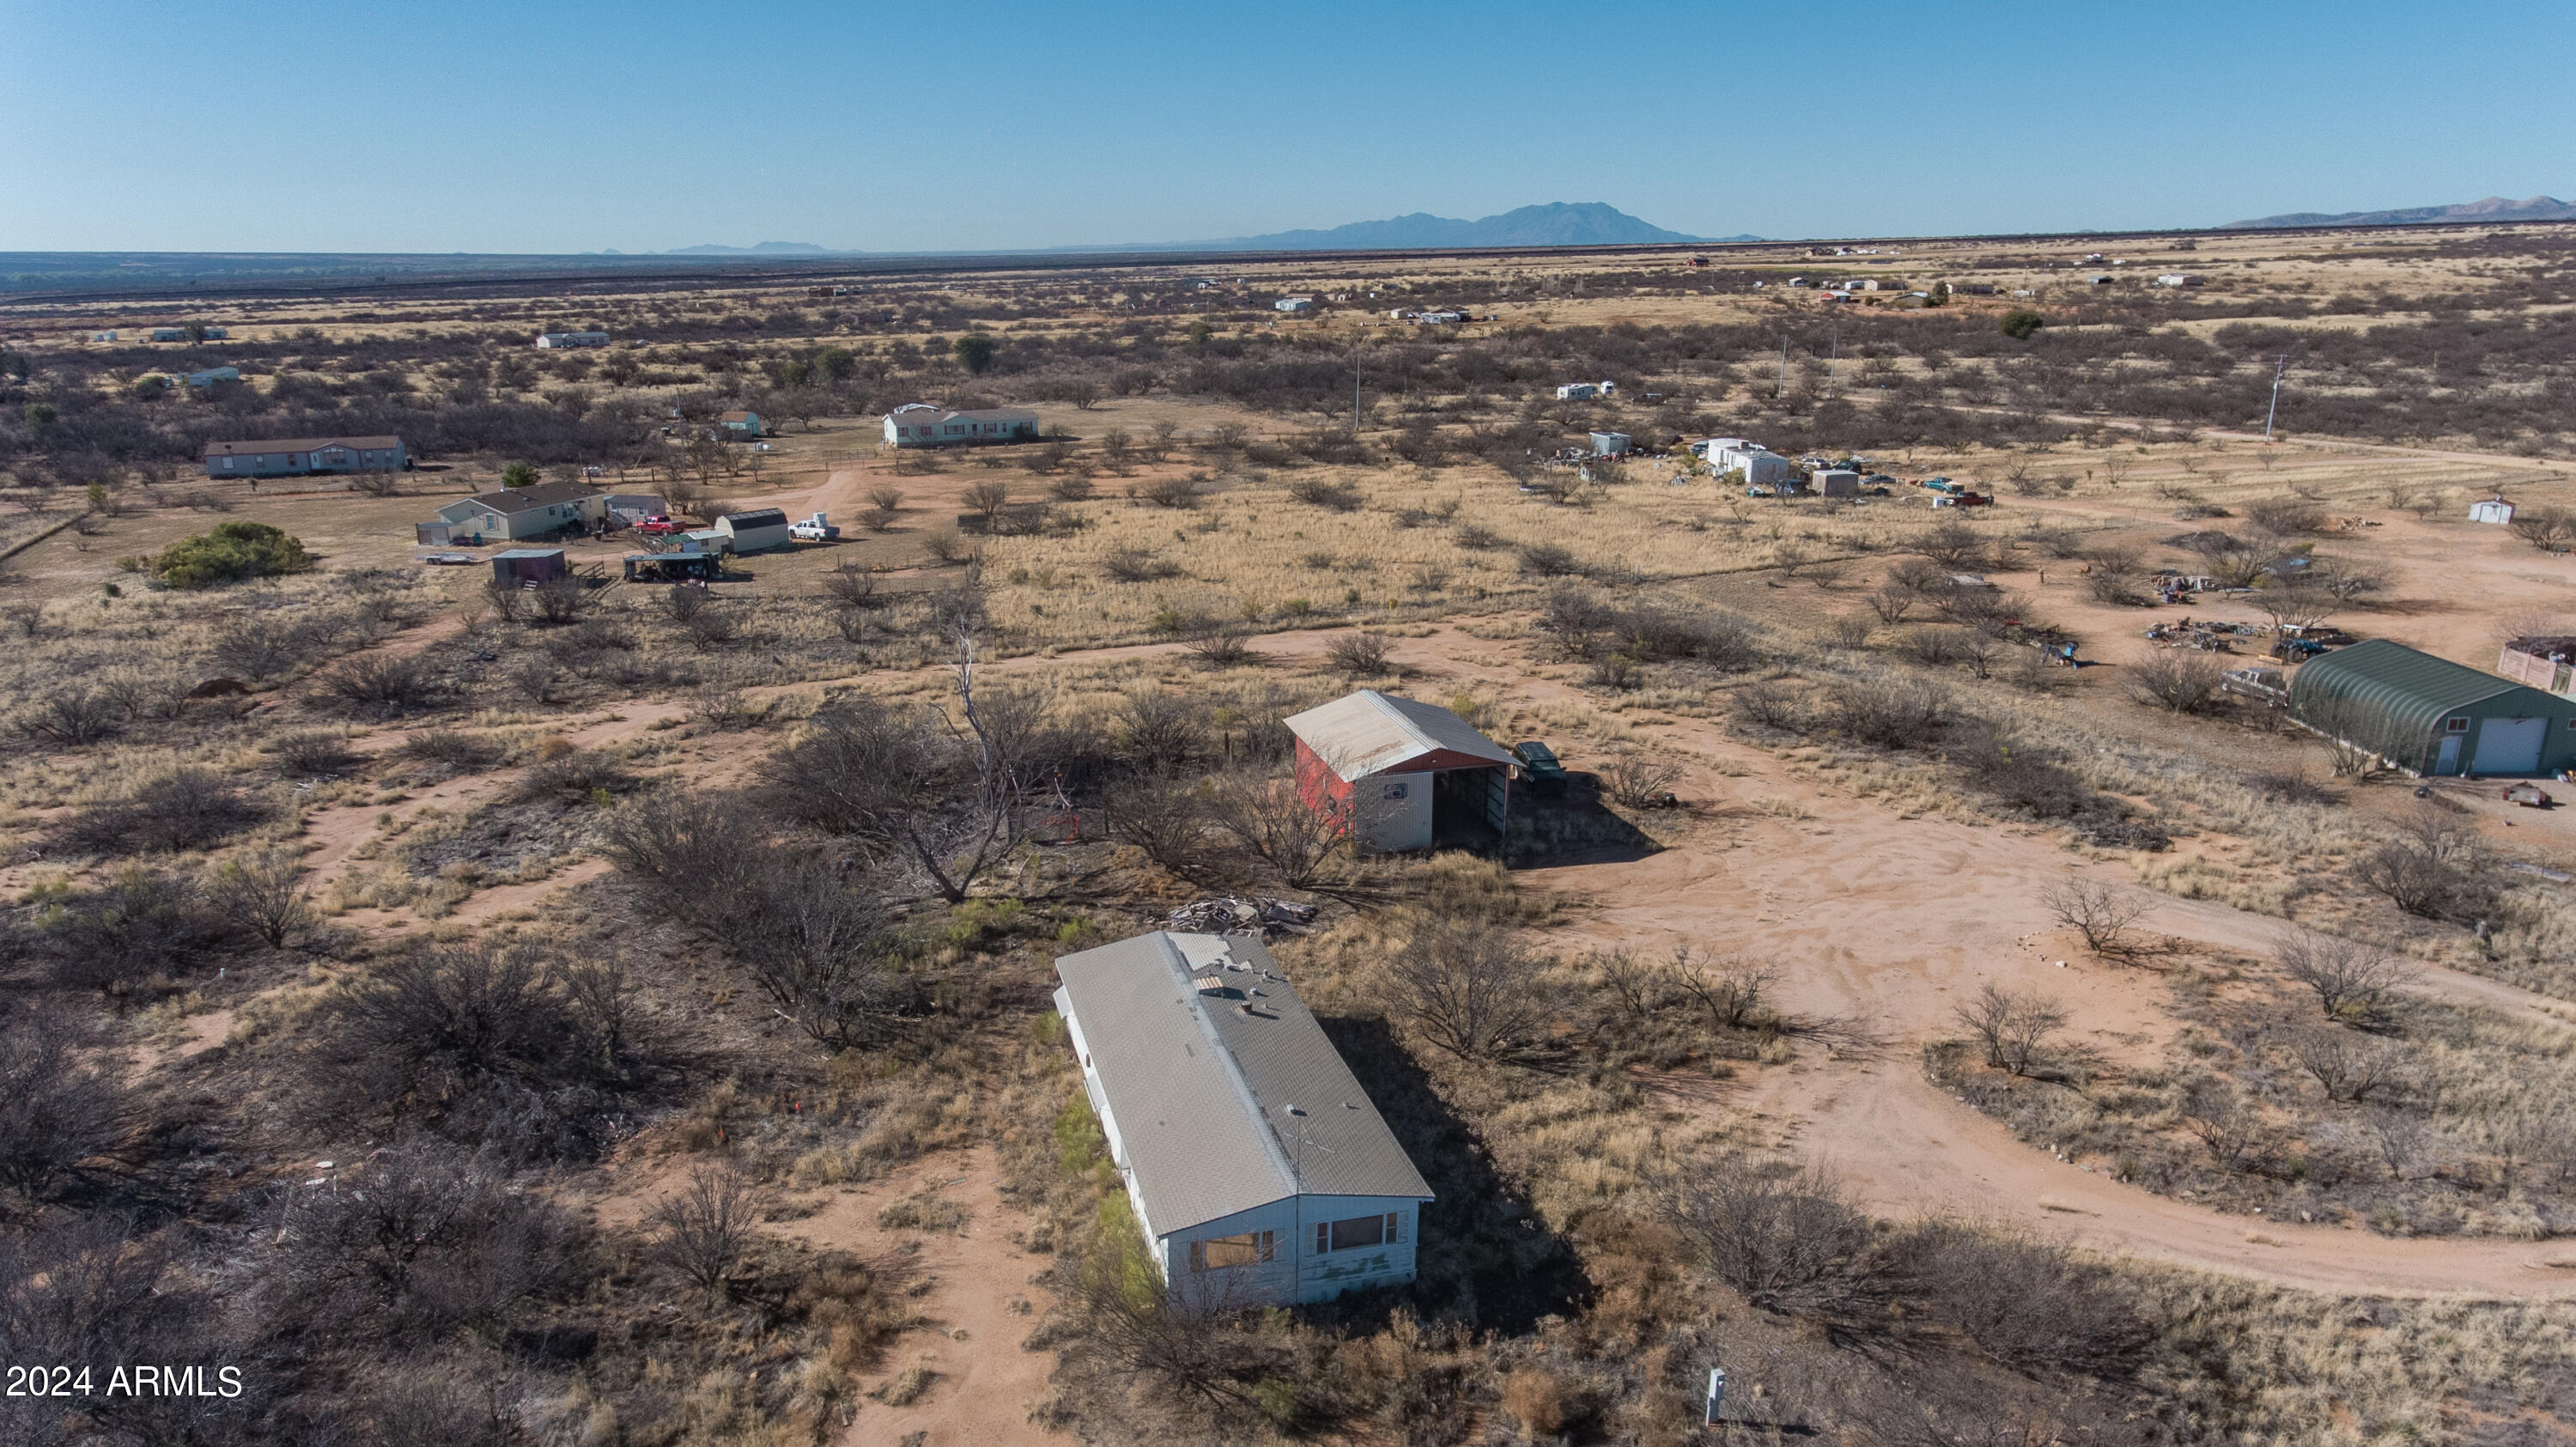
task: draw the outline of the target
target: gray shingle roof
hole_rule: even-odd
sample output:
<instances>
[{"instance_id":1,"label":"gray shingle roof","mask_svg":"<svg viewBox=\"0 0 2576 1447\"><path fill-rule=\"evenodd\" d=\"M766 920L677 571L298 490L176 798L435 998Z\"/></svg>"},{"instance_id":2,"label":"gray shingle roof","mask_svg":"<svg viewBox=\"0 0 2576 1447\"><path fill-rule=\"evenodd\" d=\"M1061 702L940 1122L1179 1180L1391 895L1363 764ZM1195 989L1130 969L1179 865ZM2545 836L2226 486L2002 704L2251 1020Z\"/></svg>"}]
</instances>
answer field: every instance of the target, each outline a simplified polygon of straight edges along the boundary
<instances>
[{"instance_id":1,"label":"gray shingle roof","mask_svg":"<svg viewBox=\"0 0 2576 1447\"><path fill-rule=\"evenodd\" d=\"M1454 713L1438 706L1364 690L1285 719L1287 727L1343 780L1355 780L1392 769L1429 753L1446 752L1506 765L1517 762L1511 754Z\"/></svg>"},{"instance_id":2,"label":"gray shingle roof","mask_svg":"<svg viewBox=\"0 0 2576 1447\"><path fill-rule=\"evenodd\" d=\"M1432 1193L1350 1071L1257 937L1157 933L1059 958L1060 1001L1079 1022L1151 1225L1164 1234L1302 1193L1430 1199Z\"/></svg>"},{"instance_id":3,"label":"gray shingle roof","mask_svg":"<svg viewBox=\"0 0 2576 1447\"><path fill-rule=\"evenodd\" d=\"M467 501L494 512L507 514L584 499L593 495L593 489L580 482L549 482L516 489L506 488L473 496Z\"/></svg>"},{"instance_id":4,"label":"gray shingle roof","mask_svg":"<svg viewBox=\"0 0 2576 1447\"><path fill-rule=\"evenodd\" d=\"M358 450L387 450L400 446L400 439L394 435L239 440L207 442L204 456L215 457L315 451L337 446Z\"/></svg>"}]
</instances>

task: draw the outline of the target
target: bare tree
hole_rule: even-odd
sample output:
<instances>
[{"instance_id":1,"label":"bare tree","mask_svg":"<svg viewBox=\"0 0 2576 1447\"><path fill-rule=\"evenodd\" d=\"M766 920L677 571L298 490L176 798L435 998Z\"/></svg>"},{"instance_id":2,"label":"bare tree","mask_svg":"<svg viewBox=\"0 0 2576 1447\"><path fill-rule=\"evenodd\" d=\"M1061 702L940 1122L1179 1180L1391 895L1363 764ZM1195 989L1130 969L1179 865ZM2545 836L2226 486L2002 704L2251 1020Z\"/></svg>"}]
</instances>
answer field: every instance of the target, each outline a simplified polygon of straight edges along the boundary
<instances>
[{"instance_id":1,"label":"bare tree","mask_svg":"<svg viewBox=\"0 0 2576 1447\"><path fill-rule=\"evenodd\" d=\"M1820 1168L1795 1175L1738 1154L1700 1152L1656 1187L1659 1213L1718 1279L1760 1310L1842 1324L1856 1323L1883 1312L1897 1282L1876 1226Z\"/></svg>"},{"instance_id":2,"label":"bare tree","mask_svg":"<svg viewBox=\"0 0 2576 1447\"><path fill-rule=\"evenodd\" d=\"M2413 983L2421 973L2412 963L2380 946L2338 936L2302 931L2285 932L2276 947L2276 958L2286 974L2315 993L2325 1018L2358 1023L2384 1015L2397 991Z\"/></svg>"},{"instance_id":3,"label":"bare tree","mask_svg":"<svg viewBox=\"0 0 2576 1447\"><path fill-rule=\"evenodd\" d=\"M1303 888L1317 880L1347 837L1349 820L1339 808L1305 797L1294 780L1243 775L1217 782L1212 806L1216 822L1250 860L1291 888Z\"/></svg>"},{"instance_id":4,"label":"bare tree","mask_svg":"<svg viewBox=\"0 0 2576 1447\"><path fill-rule=\"evenodd\" d=\"M2180 713L2195 714L2214 711L2223 701L2224 667L2214 657L2178 650L2158 650L2128 667L2130 682L2139 701Z\"/></svg>"},{"instance_id":5,"label":"bare tree","mask_svg":"<svg viewBox=\"0 0 2576 1447\"><path fill-rule=\"evenodd\" d=\"M2101 881L2071 875L2042 891L2042 901L2060 925L2077 930L2091 950L2101 955L2125 954L2131 948L2130 930L2153 907L2150 901L2135 892Z\"/></svg>"},{"instance_id":6,"label":"bare tree","mask_svg":"<svg viewBox=\"0 0 2576 1447\"><path fill-rule=\"evenodd\" d=\"M758 1192L750 1180L730 1165L705 1165L693 1170L679 1191L657 1203L646 1218L660 1233L651 1246L652 1256L710 1294L721 1294L727 1279L756 1239L759 1216Z\"/></svg>"},{"instance_id":7,"label":"bare tree","mask_svg":"<svg viewBox=\"0 0 2576 1447\"><path fill-rule=\"evenodd\" d=\"M290 851L270 850L227 862L215 870L202 896L218 916L257 936L273 949L282 949L289 939L309 931L318 919L300 882L302 867L299 856Z\"/></svg>"},{"instance_id":8,"label":"bare tree","mask_svg":"<svg viewBox=\"0 0 2576 1447\"><path fill-rule=\"evenodd\" d=\"M2053 1001L2035 991L2008 991L1989 981L1970 1002L1955 1008L1954 1014L1982 1047L1987 1065L2020 1076L2028 1075L2043 1062L2051 1040L2066 1024L2067 1016Z\"/></svg>"},{"instance_id":9,"label":"bare tree","mask_svg":"<svg viewBox=\"0 0 2576 1447\"><path fill-rule=\"evenodd\" d=\"M1553 1003L1543 977L1544 962L1510 933L1484 922L1444 919L1425 922L1383 965L1380 992L1388 1011L1433 1044L1463 1058L1488 1058L1531 1044L1545 1028Z\"/></svg>"},{"instance_id":10,"label":"bare tree","mask_svg":"<svg viewBox=\"0 0 2576 1447\"><path fill-rule=\"evenodd\" d=\"M2360 1104L2373 1095L2399 1089L2408 1062L2402 1049L2394 1041L2366 1039L2348 1031L2328 1028L2309 1028L2293 1034L2288 1045L2292 1056L2332 1100Z\"/></svg>"},{"instance_id":11,"label":"bare tree","mask_svg":"<svg viewBox=\"0 0 2576 1447\"><path fill-rule=\"evenodd\" d=\"M2268 1161L2275 1152L2276 1136L2257 1108L2242 1098L2232 1083L2220 1076L2203 1076L2185 1090L2181 1112L2184 1125L2207 1149L2215 1165L2224 1170L2249 1169Z\"/></svg>"},{"instance_id":12,"label":"bare tree","mask_svg":"<svg viewBox=\"0 0 2576 1447\"><path fill-rule=\"evenodd\" d=\"M1782 972L1773 962L1740 956L1706 960L1687 949L1677 954L1669 976L1675 986L1706 1013L1712 1026L1725 1029L1746 1029L1756 1024L1766 1014L1766 1004Z\"/></svg>"},{"instance_id":13,"label":"bare tree","mask_svg":"<svg viewBox=\"0 0 2576 1447\"><path fill-rule=\"evenodd\" d=\"M1612 755L1599 767L1598 776L1603 790L1616 802L1628 808L1641 809L1661 806L1670 796L1670 790L1686 773L1685 765L1667 756L1647 749L1630 749Z\"/></svg>"}]
</instances>

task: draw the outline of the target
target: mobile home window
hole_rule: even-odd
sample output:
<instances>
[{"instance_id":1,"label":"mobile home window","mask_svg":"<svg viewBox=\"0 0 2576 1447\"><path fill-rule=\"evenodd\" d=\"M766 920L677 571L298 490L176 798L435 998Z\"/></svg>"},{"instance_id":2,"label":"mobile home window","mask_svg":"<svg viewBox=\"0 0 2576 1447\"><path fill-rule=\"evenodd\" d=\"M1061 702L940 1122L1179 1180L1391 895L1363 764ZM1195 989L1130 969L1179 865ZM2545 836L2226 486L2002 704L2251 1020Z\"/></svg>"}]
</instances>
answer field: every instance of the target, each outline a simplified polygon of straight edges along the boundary
<instances>
[{"instance_id":1,"label":"mobile home window","mask_svg":"<svg viewBox=\"0 0 2576 1447\"><path fill-rule=\"evenodd\" d=\"M1197 1272L1267 1262L1274 1259L1276 1232L1260 1231L1225 1237L1201 1239L1190 1243L1189 1258L1190 1270Z\"/></svg>"},{"instance_id":2,"label":"mobile home window","mask_svg":"<svg viewBox=\"0 0 2576 1447\"><path fill-rule=\"evenodd\" d=\"M2447 731L2457 733L2466 732L2470 725L2470 720L2465 717L2456 717L2445 720L2445 727Z\"/></svg>"},{"instance_id":3,"label":"mobile home window","mask_svg":"<svg viewBox=\"0 0 2576 1447\"><path fill-rule=\"evenodd\" d=\"M1394 1243L1400 1239L1400 1216L1395 1212L1317 1224L1315 1249L1318 1254Z\"/></svg>"}]
</instances>

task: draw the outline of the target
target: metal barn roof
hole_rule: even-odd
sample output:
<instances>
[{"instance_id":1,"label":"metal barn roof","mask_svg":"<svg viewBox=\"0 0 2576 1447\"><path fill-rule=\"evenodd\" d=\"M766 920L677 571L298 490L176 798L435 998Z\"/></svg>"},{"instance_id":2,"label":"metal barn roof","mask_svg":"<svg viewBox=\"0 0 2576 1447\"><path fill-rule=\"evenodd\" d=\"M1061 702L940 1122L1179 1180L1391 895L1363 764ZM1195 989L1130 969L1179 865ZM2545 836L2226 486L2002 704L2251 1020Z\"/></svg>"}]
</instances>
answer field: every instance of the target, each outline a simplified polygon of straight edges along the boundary
<instances>
[{"instance_id":1,"label":"metal barn roof","mask_svg":"<svg viewBox=\"0 0 2576 1447\"><path fill-rule=\"evenodd\" d=\"M2414 735L2430 734L2442 716L2514 693L2510 706L2515 717L2564 717L2576 715L2576 704L2539 690L2384 639L2373 639L2325 654L2303 665L2292 680L2292 713L2313 723L2315 712L2342 702L2376 712L2391 729Z\"/></svg>"},{"instance_id":2,"label":"metal barn roof","mask_svg":"<svg viewBox=\"0 0 2576 1447\"><path fill-rule=\"evenodd\" d=\"M1150 1223L1162 1235L1300 1194L1430 1198L1433 1194L1338 1053L1256 937L1156 932L1057 959L1060 1004L1078 1021Z\"/></svg>"},{"instance_id":3,"label":"metal barn roof","mask_svg":"<svg viewBox=\"0 0 2576 1447\"><path fill-rule=\"evenodd\" d=\"M1285 719L1289 730L1343 780L1356 780L1427 760L1428 767L1471 767L1480 764L1512 765L1515 757L1447 708L1364 690Z\"/></svg>"}]
</instances>

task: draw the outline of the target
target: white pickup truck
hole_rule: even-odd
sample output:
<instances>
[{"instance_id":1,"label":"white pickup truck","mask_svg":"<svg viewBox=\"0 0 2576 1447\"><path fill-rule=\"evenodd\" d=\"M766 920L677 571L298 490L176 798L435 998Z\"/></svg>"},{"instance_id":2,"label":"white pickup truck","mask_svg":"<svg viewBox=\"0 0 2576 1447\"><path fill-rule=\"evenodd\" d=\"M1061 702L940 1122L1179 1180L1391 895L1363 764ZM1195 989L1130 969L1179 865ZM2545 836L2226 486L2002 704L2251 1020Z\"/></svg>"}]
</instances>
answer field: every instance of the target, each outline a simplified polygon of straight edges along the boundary
<instances>
[{"instance_id":1,"label":"white pickup truck","mask_svg":"<svg viewBox=\"0 0 2576 1447\"><path fill-rule=\"evenodd\" d=\"M824 513L818 512L810 518L793 523L790 527L791 536L797 540L819 542L835 540L840 534L840 528L829 523Z\"/></svg>"}]
</instances>

